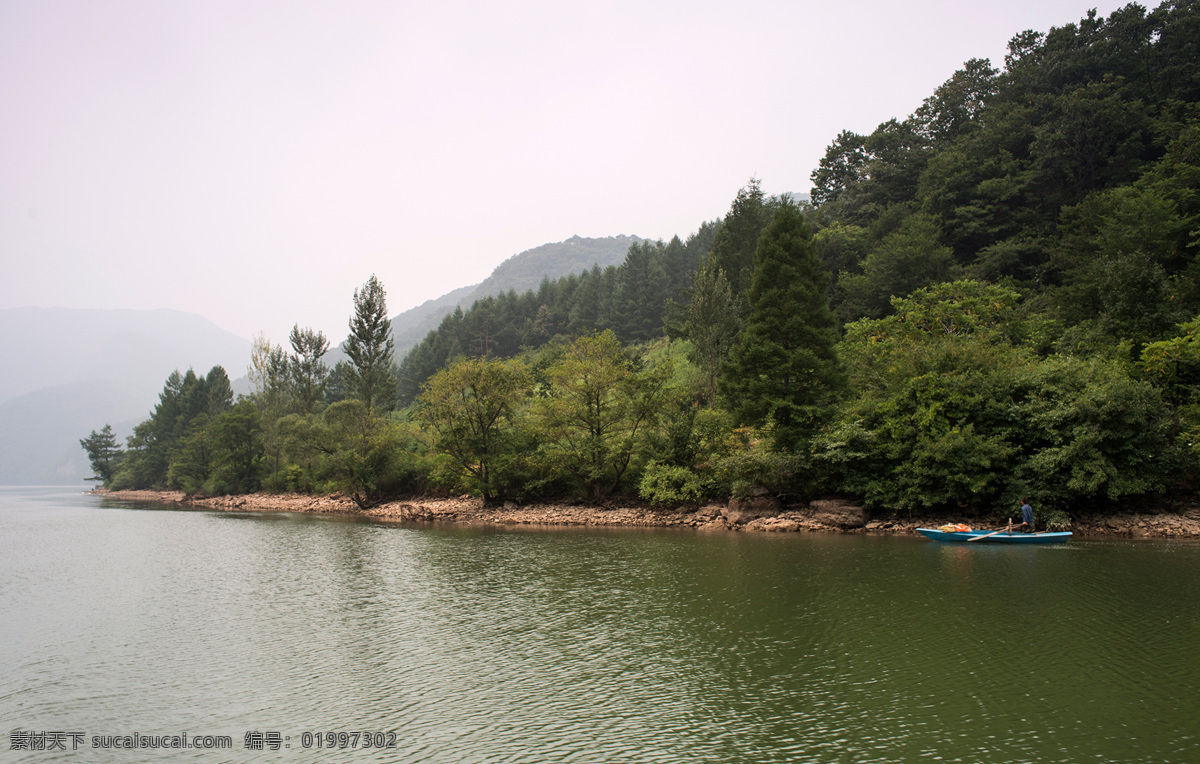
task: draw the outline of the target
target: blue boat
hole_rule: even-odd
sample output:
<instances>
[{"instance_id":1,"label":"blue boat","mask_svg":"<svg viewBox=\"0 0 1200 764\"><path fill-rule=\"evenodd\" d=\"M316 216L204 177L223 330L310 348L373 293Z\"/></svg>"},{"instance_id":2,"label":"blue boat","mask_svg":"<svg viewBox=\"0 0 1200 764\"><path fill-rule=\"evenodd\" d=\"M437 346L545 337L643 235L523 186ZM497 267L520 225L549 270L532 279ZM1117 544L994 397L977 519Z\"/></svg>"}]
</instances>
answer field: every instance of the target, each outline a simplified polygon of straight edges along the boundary
<instances>
[{"instance_id":1,"label":"blue boat","mask_svg":"<svg viewBox=\"0 0 1200 764\"><path fill-rule=\"evenodd\" d=\"M952 542L971 542L975 539L980 543L1026 544L1054 544L1067 542L1073 534L1069 532L1022 533L1015 530L1011 534L1008 530L996 531L975 530L962 532L950 532L927 528L916 528L917 532L933 540Z\"/></svg>"}]
</instances>

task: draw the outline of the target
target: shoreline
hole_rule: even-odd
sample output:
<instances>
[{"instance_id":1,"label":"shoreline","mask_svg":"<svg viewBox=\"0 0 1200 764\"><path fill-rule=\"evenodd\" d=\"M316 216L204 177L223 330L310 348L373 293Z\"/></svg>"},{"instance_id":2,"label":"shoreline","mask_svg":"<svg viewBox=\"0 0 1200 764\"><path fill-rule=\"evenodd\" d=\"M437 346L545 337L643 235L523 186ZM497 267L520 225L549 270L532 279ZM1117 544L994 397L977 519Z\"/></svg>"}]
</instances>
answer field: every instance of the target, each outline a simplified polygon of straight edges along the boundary
<instances>
[{"instance_id":1,"label":"shoreline","mask_svg":"<svg viewBox=\"0 0 1200 764\"><path fill-rule=\"evenodd\" d=\"M540 503L485 506L481 499L468 497L450 498L422 497L389 501L364 510L344 495L262 494L210 497L187 496L182 491L109 490L94 489L91 494L123 501L142 502L221 511L323 514L357 517L387 522L403 522L474 526L540 526L618 528L676 528L707 532L808 532L871 535L913 535L917 527L936 527L948 521L944 518L872 518L860 507L842 500L815 500L807 508L757 512L743 507L714 505L660 508L634 502L615 502L610 506ZM1073 520L1070 530L1079 538L1121 538L1200 539L1200 504L1179 512L1126 512L1103 517Z\"/></svg>"}]
</instances>

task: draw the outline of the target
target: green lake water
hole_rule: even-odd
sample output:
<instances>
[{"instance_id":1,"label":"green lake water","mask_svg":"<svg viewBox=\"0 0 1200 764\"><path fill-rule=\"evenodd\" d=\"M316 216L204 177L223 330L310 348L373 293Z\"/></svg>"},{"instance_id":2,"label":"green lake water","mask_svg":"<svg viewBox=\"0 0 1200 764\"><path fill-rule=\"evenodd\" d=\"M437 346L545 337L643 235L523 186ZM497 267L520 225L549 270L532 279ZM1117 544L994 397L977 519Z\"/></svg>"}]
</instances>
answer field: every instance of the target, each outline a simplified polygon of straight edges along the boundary
<instances>
[{"instance_id":1,"label":"green lake water","mask_svg":"<svg viewBox=\"0 0 1200 764\"><path fill-rule=\"evenodd\" d=\"M63 489L0 488L0 762L100 761L683 762L1200 762L1200 543L1090 540L1042 548L943 544L913 537L618 531L416 528L313 516L182 511L123 505ZM94 749L94 736L228 736L233 748L216 750ZM358 731L392 747L328 750L324 734ZM41 733L69 733L62 750L21 750Z\"/></svg>"}]
</instances>

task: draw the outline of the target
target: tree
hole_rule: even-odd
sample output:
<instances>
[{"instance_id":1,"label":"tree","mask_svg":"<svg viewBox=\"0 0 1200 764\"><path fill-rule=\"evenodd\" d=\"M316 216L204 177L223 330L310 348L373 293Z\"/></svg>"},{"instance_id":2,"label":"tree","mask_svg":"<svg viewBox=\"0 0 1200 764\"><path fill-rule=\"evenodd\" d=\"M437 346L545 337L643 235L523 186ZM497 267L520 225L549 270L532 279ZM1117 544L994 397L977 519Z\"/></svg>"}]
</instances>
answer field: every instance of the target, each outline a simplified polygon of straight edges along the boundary
<instances>
[{"instance_id":1,"label":"tree","mask_svg":"<svg viewBox=\"0 0 1200 764\"><path fill-rule=\"evenodd\" d=\"M1037 487L1044 501L1119 500L1125 497L1159 493L1165 488L1168 471L1179 457L1172 439L1172 417L1160 393L1149 384L1129 378L1124 364L1105 360L1054 356L1032 367L1024 381L1029 391L1020 408L1027 458L1014 475L1019 482Z\"/></svg>"},{"instance_id":2,"label":"tree","mask_svg":"<svg viewBox=\"0 0 1200 764\"><path fill-rule=\"evenodd\" d=\"M463 359L437 373L425 383L417 416L431 428L435 435L434 447L454 458L472 488L481 492L485 501L491 501L505 491L509 474L506 467L521 456L518 430L516 426L518 410L528 393L532 378L528 367L519 360Z\"/></svg>"},{"instance_id":3,"label":"tree","mask_svg":"<svg viewBox=\"0 0 1200 764\"><path fill-rule=\"evenodd\" d=\"M1141 366L1144 377L1163 390L1169 401L1174 404L1200 404L1200 317L1196 317L1178 326L1178 333L1171 338L1148 344L1141 352Z\"/></svg>"},{"instance_id":4,"label":"tree","mask_svg":"<svg viewBox=\"0 0 1200 764\"><path fill-rule=\"evenodd\" d=\"M1190 456L1191 462L1189 466L1193 474L1200 465L1200 316L1178 326L1179 333L1174 337L1147 345L1142 351L1140 364L1143 377L1159 388L1169 403L1173 405L1180 422L1180 445Z\"/></svg>"},{"instance_id":5,"label":"tree","mask_svg":"<svg viewBox=\"0 0 1200 764\"><path fill-rule=\"evenodd\" d=\"M819 258L826 272L836 278L840 273L853 274L861 271L861 261L865 256L868 238L867 231L860 226L848 225L836 221L818 230L814 235L813 241Z\"/></svg>"},{"instance_id":6,"label":"tree","mask_svg":"<svg viewBox=\"0 0 1200 764\"><path fill-rule=\"evenodd\" d=\"M686 308L681 335L692 343L694 349L692 361L703 370L707 378L709 402L716 400L716 385L721 365L737 338L741 325L738 303L723 272L715 263L708 261L696 272L690 291L690 300Z\"/></svg>"},{"instance_id":7,"label":"tree","mask_svg":"<svg viewBox=\"0 0 1200 764\"><path fill-rule=\"evenodd\" d=\"M1090 83L1071 92L1048 100L1043 120L1036 130L1036 137L1030 147L1031 158L1040 171L1039 188L1044 196L1059 206L1078 202L1090 191L1133 180L1151 152L1152 121L1143 104L1129 101L1113 91L1110 83Z\"/></svg>"},{"instance_id":8,"label":"tree","mask_svg":"<svg viewBox=\"0 0 1200 764\"><path fill-rule=\"evenodd\" d=\"M1195 306L1187 304L1179 278L1192 260L1185 244L1188 236L1188 221L1179 214L1177 204L1156 184L1141 187L1125 186L1089 195L1082 203L1062 210L1062 241L1053 263L1060 270L1063 287L1057 290L1056 300L1064 317L1072 323L1090 321L1106 343L1111 339L1129 340L1139 345L1165 337Z\"/></svg>"},{"instance_id":9,"label":"tree","mask_svg":"<svg viewBox=\"0 0 1200 764\"><path fill-rule=\"evenodd\" d=\"M654 421L663 407L669 369L641 369L624 351L612 331L580 338L563 350L563 355L545 371L548 389L537 405L538 425L546 440L541 451L551 466L575 476L592 500L599 499L617 488L644 440L645 428Z\"/></svg>"},{"instance_id":10,"label":"tree","mask_svg":"<svg viewBox=\"0 0 1200 764\"><path fill-rule=\"evenodd\" d=\"M847 361L858 397L842 408L834 424L815 439L814 457L838 473L838 484L870 505L909 510L1010 505L1021 494L1058 506L1084 501L1111 500L1161 490L1177 452L1171 441L1173 420L1157 389L1129 377L1125 363L1060 355L1042 359L1021 343L1033 323L1020 315L1016 291L969 281L938 285L894 300L894 314L881 320L862 319L849 327L839 353Z\"/></svg>"},{"instance_id":11,"label":"tree","mask_svg":"<svg viewBox=\"0 0 1200 764\"><path fill-rule=\"evenodd\" d=\"M323 434L317 446L325 458L325 467L334 484L351 498L361 509L368 509L390 486L395 463L403 449L395 431L395 421L378 416L367 408L362 399L347 399L331 405L322 413Z\"/></svg>"},{"instance_id":12,"label":"tree","mask_svg":"<svg viewBox=\"0 0 1200 764\"><path fill-rule=\"evenodd\" d=\"M216 456L214 433L210 425L211 420L208 414L201 414L191 424L188 431L177 442L167 474L167 485L190 494L203 490L212 475L215 464Z\"/></svg>"},{"instance_id":13,"label":"tree","mask_svg":"<svg viewBox=\"0 0 1200 764\"><path fill-rule=\"evenodd\" d=\"M244 493L259 488L261 467L264 455L261 433L262 421L258 410L251 402L244 400L217 418L213 424L215 434L213 445L214 480L218 491L230 493Z\"/></svg>"},{"instance_id":14,"label":"tree","mask_svg":"<svg viewBox=\"0 0 1200 764\"><path fill-rule=\"evenodd\" d=\"M740 296L750 287L757 242L764 228L771 219L774 200L766 200L762 191L759 178L751 178L746 187L739 190L714 240L710 257L724 272L735 294Z\"/></svg>"},{"instance_id":15,"label":"tree","mask_svg":"<svg viewBox=\"0 0 1200 764\"><path fill-rule=\"evenodd\" d=\"M833 470L842 489L858 495L871 505L909 510L997 501L1004 490L1018 490L1008 480L1017 462L1021 432L1012 415L1017 405L1016 381L1028 356L1012 347L1011 338L1024 333L1024 324L1014 317L1018 296L1013 290L966 281L920 289L905 298L893 298L893 315L877 320L864 319L850 325L838 353L848 365L856 398L843 406L832 426L815 439L816 459Z\"/></svg>"},{"instance_id":16,"label":"tree","mask_svg":"<svg viewBox=\"0 0 1200 764\"><path fill-rule=\"evenodd\" d=\"M396 384L392 366L394 344L387 315L386 296L384 288L373 274L362 288L354 291L354 316L349 320L350 335L345 342L345 350L353 365L353 386L357 397L362 400L368 411L373 411L377 404L386 410L395 402Z\"/></svg>"},{"instance_id":17,"label":"tree","mask_svg":"<svg viewBox=\"0 0 1200 764\"><path fill-rule=\"evenodd\" d=\"M620 275L614 300L616 308L615 327L625 342L640 342L661 336L664 309L671 292L670 279L664 265L665 252L661 242L642 241L631 245L620 271Z\"/></svg>"},{"instance_id":18,"label":"tree","mask_svg":"<svg viewBox=\"0 0 1200 764\"><path fill-rule=\"evenodd\" d=\"M998 73L987 59L972 58L948 80L935 91L913 115L917 132L931 142L951 139L967 131L982 112L988 100L996 94Z\"/></svg>"},{"instance_id":19,"label":"tree","mask_svg":"<svg viewBox=\"0 0 1200 764\"><path fill-rule=\"evenodd\" d=\"M843 222L864 225L883 214L888 208L911 200L917 188L919 179L929 156L927 139L919 133L913 120L899 121L892 119L879 125L873 133L865 137L844 133L839 138L844 145L831 147L817 172L813 174L815 201L832 209Z\"/></svg>"},{"instance_id":20,"label":"tree","mask_svg":"<svg viewBox=\"0 0 1200 764\"><path fill-rule=\"evenodd\" d=\"M279 415L286 406L289 392L289 366L287 357L282 347L271 342L260 332L253 340L251 351L251 360L248 369L248 376L254 391L254 398L262 410Z\"/></svg>"},{"instance_id":21,"label":"tree","mask_svg":"<svg viewBox=\"0 0 1200 764\"><path fill-rule=\"evenodd\" d=\"M87 438L79 441L81 446L87 454L95 476L89 479L101 482L105 487L109 486L123 456L123 451L117 444L117 440L110 425L106 424L98 434L94 429Z\"/></svg>"},{"instance_id":22,"label":"tree","mask_svg":"<svg viewBox=\"0 0 1200 764\"><path fill-rule=\"evenodd\" d=\"M724 368L721 388L741 422L749 424L773 423L777 448L787 451L799 449L845 384L843 372L833 349L837 339L837 324L827 302L827 281L813 247L811 233L798 208L785 199L761 237L755 256L754 278L750 292L750 313L738 344Z\"/></svg>"},{"instance_id":23,"label":"tree","mask_svg":"<svg viewBox=\"0 0 1200 764\"><path fill-rule=\"evenodd\" d=\"M328 366L321 360L329 348L329 342L323 333L319 331L314 332L310 327L300 331L297 323L292 329L289 338L293 353L290 363L290 373L298 405L301 413L311 413L316 403L322 398L327 377L329 373Z\"/></svg>"},{"instance_id":24,"label":"tree","mask_svg":"<svg viewBox=\"0 0 1200 764\"><path fill-rule=\"evenodd\" d=\"M865 148L866 140L864 136L844 130L834 140L811 177L813 184L811 195L814 204L819 206L836 201L846 190L862 181L865 175L864 167L870 158Z\"/></svg>"},{"instance_id":25,"label":"tree","mask_svg":"<svg viewBox=\"0 0 1200 764\"><path fill-rule=\"evenodd\" d=\"M196 391L199 380L190 368L185 376L176 370L169 375L159 396L159 401L149 419L139 424L127 440L127 455L122 469L123 477L119 482L134 488L162 487L167 483L169 466L178 441L186 432L191 416L202 412L206 403Z\"/></svg>"},{"instance_id":26,"label":"tree","mask_svg":"<svg viewBox=\"0 0 1200 764\"><path fill-rule=\"evenodd\" d=\"M692 251L680 240L678 236L674 236L667 244L663 252L663 266L666 271L672 294L688 286L692 273L699 263L692 260Z\"/></svg>"},{"instance_id":27,"label":"tree","mask_svg":"<svg viewBox=\"0 0 1200 764\"><path fill-rule=\"evenodd\" d=\"M247 376L255 395L260 397L265 391L268 384L268 367L272 344L263 331L253 336L249 364L247 368Z\"/></svg>"},{"instance_id":28,"label":"tree","mask_svg":"<svg viewBox=\"0 0 1200 764\"><path fill-rule=\"evenodd\" d=\"M209 417L216 417L230 409L233 404L233 391L227 373L222 366L218 365L211 368L205 378L206 400L206 412Z\"/></svg>"},{"instance_id":29,"label":"tree","mask_svg":"<svg viewBox=\"0 0 1200 764\"><path fill-rule=\"evenodd\" d=\"M905 219L898 230L886 236L876 249L867 256L862 265L864 274L844 277L839 281L846 295L843 310L851 318L866 316L874 318L883 317L891 308L890 300L893 296L902 297L916 289L949 280L954 270L952 251L939 243L937 222L929 215L916 214Z\"/></svg>"}]
</instances>

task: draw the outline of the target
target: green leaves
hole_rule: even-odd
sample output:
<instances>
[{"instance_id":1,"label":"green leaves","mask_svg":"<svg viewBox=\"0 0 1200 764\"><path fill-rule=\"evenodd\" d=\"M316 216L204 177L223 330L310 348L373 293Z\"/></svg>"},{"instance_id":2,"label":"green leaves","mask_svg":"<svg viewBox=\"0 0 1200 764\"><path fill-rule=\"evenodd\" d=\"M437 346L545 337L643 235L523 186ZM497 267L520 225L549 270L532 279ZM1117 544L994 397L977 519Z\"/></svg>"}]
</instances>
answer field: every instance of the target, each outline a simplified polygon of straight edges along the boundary
<instances>
[{"instance_id":1,"label":"green leaves","mask_svg":"<svg viewBox=\"0 0 1200 764\"><path fill-rule=\"evenodd\" d=\"M977 508L1010 503L1018 493L1027 493L1041 502L1063 506L1098 500L1108 501L1162 490L1176 455L1170 411L1154 387L1130 378L1124 365L1110 361L1062 356L1040 358L1018 344L1025 333L1017 316L1015 293L969 281L918 291L905 300L894 300L896 314L886 319L854 323L841 346L859 395L815 441L814 457L831 469L846 488L863 496L872 505L912 511L941 506Z\"/></svg>"},{"instance_id":2,"label":"green leaves","mask_svg":"<svg viewBox=\"0 0 1200 764\"><path fill-rule=\"evenodd\" d=\"M355 395L371 410L378 405L385 410L390 409L395 400L395 379L392 369L392 359L394 346L387 311L385 290L373 274L361 289L356 289L354 295L354 313L349 322L350 334L345 343L344 348L353 365L354 372L352 383Z\"/></svg>"},{"instance_id":3,"label":"green leaves","mask_svg":"<svg viewBox=\"0 0 1200 764\"><path fill-rule=\"evenodd\" d=\"M705 372L708 384L708 401L713 402L716 398L716 383L720 368L736 340L741 327L741 319L738 302L723 271L710 259L696 272L690 291L690 299L686 308L681 334L693 344L692 360Z\"/></svg>"},{"instance_id":4,"label":"green leaves","mask_svg":"<svg viewBox=\"0 0 1200 764\"><path fill-rule=\"evenodd\" d=\"M1111 362L1055 356L1032 367L1022 381L1026 387L1020 409L1026 437L1027 460L1016 471L1018 478L1031 485L1044 500L1069 501L1101 498L1111 500L1163 490L1167 474L1177 456L1172 441L1172 417L1157 389L1129 378L1122 368Z\"/></svg>"},{"instance_id":5,"label":"green leaves","mask_svg":"<svg viewBox=\"0 0 1200 764\"><path fill-rule=\"evenodd\" d=\"M310 328L300 329L298 324L293 327L289 339L293 352L289 367L293 389L301 413L309 413L324 396L324 388L330 370L322 360L329 347L329 342L322 332L314 331Z\"/></svg>"},{"instance_id":6,"label":"green leaves","mask_svg":"<svg viewBox=\"0 0 1200 764\"><path fill-rule=\"evenodd\" d=\"M758 425L772 423L779 449L794 450L806 439L821 415L843 388L844 378L834 350L837 328L828 304L825 279L811 241L811 234L797 207L785 201L759 241L750 296L750 313L740 338L724 368L721 390L742 423Z\"/></svg>"},{"instance_id":7,"label":"green leaves","mask_svg":"<svg viewBox=\"0 0 1200 764\"><path fill-rule=\"evenodd\" d=\"M123 456L123 450L118 446L116 437L110 425L106 424L100 432L93 430L87 438L79 441L81 446L87 454L94 473L92 480L99 481L108 488Z\"/></svg>"},{"instance_id":8,"label":"green leaves","mask_svg":"<svg viewBox=\"0 0 1200 764\"><path fill-rule=\"evenodd\" d=\"M574 477L592 498L599 498L616 489L643 444L647 430L653 426L664 406L670 372L668 367L642 369L622 348L611 331L580 338L565 348L562 356L544 373L547 385L537 402L534 415L538 432L543 440L540 451L551 469L565 471Z\"/></svg>"},{"instance_id":9,"label":"green leaves","mask_svg":"<svg viewBox=\"0 0 1200 764\"><path fill-rule=\"evenodd\" d=\"M431 377L424 388L416 415L434 434L432 447L453 457L460 468L468 490L481 493L486 500L491 500L516 486L515 479L519 477L511 468L517 456L523 453L526 439L520 428L520 420L532 383L532 375L528 367L520 360L462 359Z\"/></svg>"},{"instance_id":10,"label":"green leaves","mask_svg":"<svg viewBox=\"0 0 1200 764\"><path fill-rule=\"evenodd\" d=\"M930 216L917 214L906 218L897 231L887 236L862 262L863 275L844 276L840 283L847 296L842 310L849 316L883 317L890 311L890 299L894 296L904 296L917 289L950 280L955 268L951 250L939 243L938 223Z\"/></svg>"}]
</instances>

